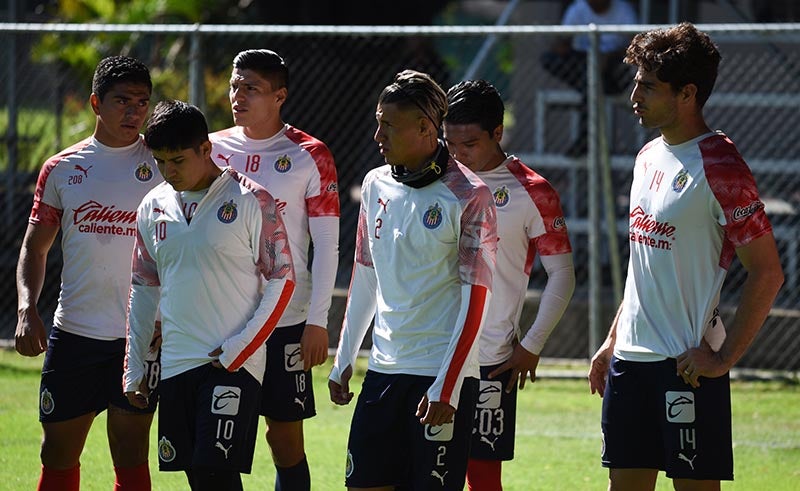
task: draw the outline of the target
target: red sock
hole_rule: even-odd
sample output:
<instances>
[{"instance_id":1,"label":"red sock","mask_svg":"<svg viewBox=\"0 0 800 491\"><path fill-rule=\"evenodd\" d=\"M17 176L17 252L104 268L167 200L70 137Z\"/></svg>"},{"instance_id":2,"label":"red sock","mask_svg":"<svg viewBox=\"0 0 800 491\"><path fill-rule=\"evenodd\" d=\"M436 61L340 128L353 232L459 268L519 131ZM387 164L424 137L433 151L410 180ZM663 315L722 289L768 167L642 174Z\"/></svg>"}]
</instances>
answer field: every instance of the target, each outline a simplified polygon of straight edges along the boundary
<instances>
[{"instance_id":1,"label":"red sock","mask_svg":"<svg viewBox=\"0 0 800 491\"><path fill-rule=\"evenodd\" d=\"M148 462L146 461L138 466L131 468L114 467L116 479L114 487L114 491L151 491L151 481Z\"/></svg>"},{"instance_id":2,"label":"red sock","mask_svg":"<svg viewBox=\"0 0 800 491\"><path fill-rule=\"evenodd\" d=\"M501 475L502 461L496 460L485 460L469 459L467 471L467 483L469 491L502 491Z\"/></svg>"},{"instance_id":3,"label":"red sock","mask_svg":"<svg viewBox=\"0 0 800 491\"><path fill-rule=\"evenodd\" d=\"M80 486L80 464L72 468L62 470L49 468L43 465L42 466L40 478L37 489L39 491L78 491Z\"/></svg>"}]
</instances>

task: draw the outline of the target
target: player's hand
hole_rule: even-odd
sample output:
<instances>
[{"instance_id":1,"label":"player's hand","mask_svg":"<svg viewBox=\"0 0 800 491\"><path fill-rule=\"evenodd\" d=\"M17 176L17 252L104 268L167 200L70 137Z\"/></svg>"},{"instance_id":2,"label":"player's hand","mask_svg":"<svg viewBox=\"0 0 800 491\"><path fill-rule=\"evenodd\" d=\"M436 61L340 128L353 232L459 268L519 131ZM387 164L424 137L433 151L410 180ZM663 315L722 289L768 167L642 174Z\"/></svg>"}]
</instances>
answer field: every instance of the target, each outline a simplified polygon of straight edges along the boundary
<instances>
[{"instance_id":1,"label":"player's hand","mask_svg":"<svg viewBox=\"0 0 800 491\"><path fill-rule=\"evenodd\" d=\"M307 324L304 329L301 339L301 354L304 366L304 370L308 370L315 366L321 365L327 360L329 340L327 329L321 326L311 324Z\"/></svg>"},{"instance_id":2,"label":"player's hand","mask_svg":"<svg viewBox=\"0 0 800 491\"><path fill-rule=\"evenodd\" d=\"M149 389L147 385L143 379L139 385L139 389L135 391L128 391L124 393L130 404L135 407L142 409L148 407L149 403Z\"/></svg>"},{"instance_id":3,"label":"player's hand","mask_svg":"<svg viewBox=\"0 0 800 491\"><path fill-rule=\"evenodd\" d=\"M149 353L157 353L160 349L162 344L162 340L161 321L156 321L153 336L149 345Z\"/></svg>"},{"instance_id":4,"label":"player's hand","mask_svg":"<svg viewBox=\"0 0 800 491\"><path fill-rule=\"evenodd\" d=\"M47 350L47 341L45 328L36 308L31 308L19 312L18 321L15 332L15 347L17 352L24 356L37 356Z\"/></svg>"},{"instance_id":5,"label":"player's hand","mask_svg":"<svg viewBox=\"0 0 800 491\"><path fill-rule=\"evenodd\" d=\"M211 362L212 366L216 368L226 369L219 360L219 356L223 353L222 346L219 347L212 351L208 353L208 357L209 356L213 358Z\"/></svg>"},{"instance_id":6,"label":"player's hand","mask_svg":"<svg viewBox=\"0 0 800 491\"><path fill-rule=\"evenodd\" d=\"M523 348L521 344L517 343L514 348L511 357L499 367L488 374L488 378L492 379L508 370L512 370L510 378L505 389L507 393L512 393L515 384L519 383L519 390L523 389L527 379L529 376L532 384L536 381L536 369L540 359L539 355L534 354Z\"/></svg>"},{"instance_id":7,"label":"player's hand","mask_svg":"<svg viewBox=\"0 0 800 491\"><path fill-rule=\"evenodd\" d=\"M419 404L415 415L420 418L420 424L428 424L432 426L438 426L452 422L456 409L448 404L438 401L430 402L425 394Z\"/></svg>"},{"instance_id":8,"label":"player's hand","mask_svg":"<svg viewBox=\"0 0 800 491\"><path fill-rule=\"evenodd\" d=\"M690 349L680 355L676 359L676 365L677 375L681 377L685 382L695 388L700 386L699 379L702 376L710 378L720 377L729 371L730 367L727 366L718 352L714 352L707 342L703 340L700 347Z\"/></svg>"},{"instance_id":9,"label":"player's hand","mask_svg":"<svg viewBox=\"0 0 800 491\"><path fill-rule=\"evenodd\" d=\"M349 391L349 381L352 376L353 370L351 365L349 365L341 372L340 383L334 381L329 379L328 384L331 401L338 405L345 405L350 403L354 396L354 393Z\"/></svg>"},{"instance_id":10,"label":"player's hand","mask_svg":"<svg viewBox=\"0 0 800 491\"><path fill-rule=\"evenodd\" d=\"M612 346L607 341L602 345L591 359L590 370L588 374L590 389L592 394L596 393L602 398L604 393L613 350Z\"/></svg>"}]
</instances>

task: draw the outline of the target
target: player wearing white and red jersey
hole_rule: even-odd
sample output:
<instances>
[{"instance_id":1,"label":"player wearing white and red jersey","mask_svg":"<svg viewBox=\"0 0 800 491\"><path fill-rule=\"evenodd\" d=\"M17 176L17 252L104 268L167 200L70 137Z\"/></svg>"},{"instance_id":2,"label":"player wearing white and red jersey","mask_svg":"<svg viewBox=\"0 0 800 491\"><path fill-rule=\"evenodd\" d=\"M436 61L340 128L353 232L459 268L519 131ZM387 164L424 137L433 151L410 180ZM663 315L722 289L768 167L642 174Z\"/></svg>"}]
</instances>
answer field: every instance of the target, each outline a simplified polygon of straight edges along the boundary
<instances>
[{"instance_id":1,"label":"player wearing white and red jersey","mask_svg":"<svg viewBox=\"0 0 800 491\"><path fill-rule=\"evenodd\" d=\"M260 387L266 363L265 341L271 334L291 297L295 282L288 239L274 200L264 188L229 168L219 169L210 157L211 149L205 118L197 108L176 100L158 103L145 131L145 138L166 181L145 196L137 212L137 240L133 255L125 378L125 393L133 404L144 405L148 397L139 363L146 350L152 321L159 305L162 319L162 386L165 393L160 402L159 449L160 469L186 471L192 489L231 489L240 486L239 473L250 471L257 428Z\"/></svg>"},{"instance_id":2,"label":"player wearing white and red jersey","mask_svg":"<svg viewBox=\"0 0 800 491\"><path fill-rule=\"evenodd\" d=\"M195 208L190 223L184 213L183 198L167 182L158 186L145 196L138 211L138 234L132 269L130 325L130 346L128 350L125 390L135 390L143 376L140 356L146 352L156 305L160 305L162 321L162 380L210 362L208 352L221 344L223 349L220 361L230 372L244 367L257 381L262 382L267 355L260 345L269 337L277 322L276 314L285 309L293 289L291 261L283 255L289 252L282 221L267 221L278 213L276 204L264 190L232 169L226 168L211 185ZM260 279L266 281L263 295L259 294ZM276 257L269 257L273 248ZM254 274L254 265L260 274Z\"/></svg>"},{"instance_id":3,"label":"player wearing white and red jersey","mask_svg":"<svg viewBox=\"0 0 800 491\"><path fill-rule=\"evenodd\" d=\"M349 489L395 486L411 489L426 489L432 485L450 490L463 489L478 375L477 343L490 294L496 247L495 208L488 189L470 170L449 158L443 144L437 140L439 126L446 111L446 94L427 74L406 69L379 96L376 115L379 124L374 137L388 165L369 171L362 186L354 268L337 354L329 381L332 402L346 405L353 398L348 389L357 352L369 326L374 321L369 368L354 412L348 444L346 483Z\"/></svg>"},{"instance_id":4,"label":"player wearing white and red jersey","mask_svg":"<svg viewBox=\"0 0 800 491\"><path fill-rule=\"evenodd\" d=\"M151 154L140 137L126 147L109 147L93 137L89 137L47 161L41 171L35 194L30 223L58 226L62 229L62 253L65 258L61 276L62 284L58 305L52 323L62 331L94 339L109 340L124 338L130 268L128 264L136 228L136 208L144 195L162 179L156 170Z\"/></svg>"},{"instance_id":5,"label":"player wearing white and red jersey","mask_svg":"<svg viewBox=\"0 0 800 491\"><path fill-rule=\"evenodd\" d=\"M659 129L661 136L644 147L636 158L631 194L629 220L630 257L624 298L607 338L592 359L589 379L591 391L602 394L603 465L609 468L610 489L654 489L659 470L665 470L677 490L719 490L720 480L733 480L729 370L744 353L762 325L782 283L783 275L772 231L751 172L732 143L724 135L711 132L701 111L713 88L721 55L709 37L688 23L638 34L627 49L626 62L638 67L631 101L642 126ZM737 311L724 336L712 336L714 347L706 340L710 330L720 329L716 310L723 280L735 254L747 272Z\"/></svg>"},{"instance_id":6,"label":"player wearing white and red jersey","mask_svg":"<svg viewBox=\"0 0 800 491\"><path fill-rule=\"evenodd\" d=\"M282 58L271 50L245 50L234 57L229 96L235 126L212 134L213 158L247 175L266 188L275 198L287 230L295 267L297 285L292 300L278 324L279 330L267 341L268 359L262 394L261 412L267 422L267 438L276 470L276 489L309 490L311 486L308 463L305 453L303 421L316 415L311 368L325 362L329 344L327 326L338 264L339 217L340 213L336 169L332 154L322 141L282 121L280 110L288 95L288 68Z\"/></svg>"},{"instance_id":7,"label":"player wearing white and red jersey","mask_svg":"<svg viewBox=\"0 0 800 491\"><path fill-rule=\"evenodd\" d=\"M679 356L689 346L699 346L708 329L722 328L717 311L722 283L735 254L735 250L772 231L751 172L732 142L722 133L706 133L683 143L671 145L659 137L646 145L637 156L631 192L629 241L631 249L624 299L617 324L617 335L614 353L619 359L634 361L658 361ZM693 294L680 294L683 285L693 285ZM686 210L708 210L708 213L687 213ZM659 290L651 288L657 277ZM713 231L702 235L696 230Z\"/></svg>"},{"instance_id":8,"label":"player wearing white and red jersey","mask_svg":"<svg viewBox=\"0 0 800 491\"><path fill-rule=\"evenodd\" d=\"M283 124L278 132L265 139L248 138L245 128L238 126L210 134L213 145L212 157L219 163L225 163L264 186L274 197L287 228L297 276L297 288L287 309L277 327L289 326L304 322L316 326L326 326L338 262L338 229L339 207L336 171L333 158L325 144L304 132L288 124ZM309 248L313 240L313 263L309 266Z\"/></svg>"},{"instance_id":9,"label":"player wearing white and red jersey","mask_svg":"<svg viewBox=\"0 0 800 491\"><path fill-rule=\"evenodd\" d=\"M40 387L39 416L44 432L41 449L42 468L38 490L73 491L80 487L80 456L93 421L98 412L108 409L108 438L118 486L122 489L149 489L148 436L157 397L152 398L150 406L141 410L127 403L120 386L125 344L125 316L130 276L129 259L135 236L135 210L141 198L161 179L139 133L147 112L152 86L148 68L134 58L115 56L101 60L94 73L90 103L97 119L94 134L49 159L41 169L17 269L18 315L16 350L24 356L36 356L46 350ZM63 260L59 301L48 337L36 306L43 285L47 255L60 229ZM155 359L147 367L159 373Z\"/></svg>"},{"instance_id":10,"label":"player wearing white and red jersey","mask_svg":"<svg viewBox=\"0 0 800 491\"><path fill-rule=\"evenodd\" d=\"M440 149L444 155L440 160L444 173L439 181L418 189L394 180L388 165L370 171L363 181L354 277L350 288L345 320L333 374L355 363L355 357L374 315L375 323L369 369L384 373L400 373L438 377L428 392L429 399L443 401L457 408L461 380L467 375L477 377L477 356L468 356L483 317L467 315L470 308L480 312L484 298L474 295L473 285L490 289L493 265L488 260L494 215L486 202L486 189L474 175L447 157L446 150ZM479 303L471 306L466 300Z\"/></svg>"},{"instance_id":11,"label":"player wearing white and red jersey","mask_svg":"<svg viewBox=\"0 0 800 491\"><path fill-rule=\"evenodd\" d=\"M479 348L481 372L480 388L473 429L473 439L467 475L468 489L484 491L501 490L502 461L513 459L515 433L517 384L523 389L528 373L534 382L540 353L549 335L561 317L572 295L575 282L570 243L558 194L544 178L513 156L507 156L500 145L503 133L504 104L497 90L485 80L468 80L451 87L448 93L448 111L444 121L444 137L450 154L473 171L492 191L497 211L497 261L486 319L481 335ZM522 338L519 324L530 275L537 254L547 274L547 282L541 296L535 321Z\"/></svg>"}]
</instances>

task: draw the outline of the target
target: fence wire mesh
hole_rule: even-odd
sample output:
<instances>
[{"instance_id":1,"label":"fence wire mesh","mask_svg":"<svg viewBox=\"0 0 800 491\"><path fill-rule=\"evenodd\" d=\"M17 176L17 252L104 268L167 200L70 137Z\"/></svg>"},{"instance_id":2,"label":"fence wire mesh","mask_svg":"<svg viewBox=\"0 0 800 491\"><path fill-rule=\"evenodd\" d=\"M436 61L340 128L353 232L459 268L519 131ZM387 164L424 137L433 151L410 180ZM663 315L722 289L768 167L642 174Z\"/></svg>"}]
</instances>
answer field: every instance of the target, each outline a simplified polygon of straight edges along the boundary
<instances>
[{"instance_id":1,"label":"fence wire mesh","mask_svg":"<svg viewBox=\"0 0 800 491\"><path fill-rule=\"evenodd\" d=\"M491 32L455 27L440 30L420 28L371 30L359 29L281 29L217 26L206 31L196 26L173 30L163 26L126 27L124 32L104 26L55 33L53 27L21 29L1 24L0 71L0 130L4 143L0 151L3 228L1 253L0 338L12 339L16 320L15 268L39 167L48 156L91 133L95 118L87 104L92 70L101 57L119 53L136 56L151 67L154 83L153 102L167 98L190 100L205 110L212 131L232 125L227 94L232 57L242 49L269 48L283 55L290 69L289 99L283 110L284 120L326 141L336 158L342 207L340 258L337 286L345 292L350 277L358 206L357 189L367 171L383 162L371 137L375 128L374 109L378 94L399 70L412 68L428 72L446 89L461 80L490 33L495 41L472 77L488 79L501 91L507 108L503 146L546 177L559 190L571 235L577 272L577 288L570 308L542 354L547 357L586 358L590 353L588 326L589 189L601 183L588 181L586 153L576 148L589 129L587 108L594 104L604 123L612 184L612 204L617 223L603 229L617 229L619 250L610 250L607 237L599 241L603 330L616 310L611 289L611 255L620 255L623 269L627 263L627 200L634 156L643 143L655 135L639 127L629 108L630 70L623 72L625 83L599 100L583 93L542 63L555 38L581 31L557 26L495 28ZM800 133L800 24L778 30L751 25L745 28L710 30L723 55L718 82L705 111L709 124L728 133L752 168L773 227L787 278L772 313L740 366L800 371L800 302L798 253L800 192ZM59 291L60 250L56 245L50 254L39 310L49 319L56 306ZM736 261L723 288L721 311L729 324L746 274ZM545 277L538 265L533 275L522 325L530 325ZM331 336L335 343L343 308L342 293L338 294L331 317ZM633 30L619 30L630 37Z\"/></svg>"}]
</instances>

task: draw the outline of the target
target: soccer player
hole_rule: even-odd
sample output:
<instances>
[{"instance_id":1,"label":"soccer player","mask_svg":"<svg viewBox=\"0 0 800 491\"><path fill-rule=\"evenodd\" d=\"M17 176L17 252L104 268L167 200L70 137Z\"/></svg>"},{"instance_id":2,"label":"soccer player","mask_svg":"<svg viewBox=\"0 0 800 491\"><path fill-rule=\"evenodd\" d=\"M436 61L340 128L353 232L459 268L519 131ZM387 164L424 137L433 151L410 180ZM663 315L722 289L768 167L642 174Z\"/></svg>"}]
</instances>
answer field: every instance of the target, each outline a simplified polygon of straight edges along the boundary
<instances>
[{"instance_id":1,"label":"soccer player","mask_svg":"<svg viewBox=\"0 0 800 491\"><path fill-rule=\"evenodd\" d=\"M604 443L601 464L609 469L609 490L654 489L659 470L665 470L677 490L719 490L721 480L733 480L729 371L746 350L761 327L784 279L770 224L757 191L753 175L732 142L723 133L710 131L701 111L713 89L721 56L710 38L688 22L676 26L639 33L627 49L625 61L637 68L631 100L641 126L658 129L661 135L643 147L635 161L631 191L629 221L630 255L624 298L605 341L593 357L588 377L591 391L603 397L602 424ZM722 282L734 256L738 256L747 274L736 313L725 335L711 335L712 343L704 340L710 333L724 329L717 310Z\"/></svg>"},{"instance_id":2,"label":"soccer player","mask_svg":"<svg viewBox=\"0 0 800 491\"><path fill-rule=\"evenodd\" d=\"M246 175L265 187L275 198L286 226L294 262L297 284L295 292L274 333L267 342L268 357L262 392L261 412L267 424L267 439L276 469L276 490L310 490L310 474L304 447L303 421L316 415L311 372L312 367L324 363L327 358L329 341L327 326L338 264L339 206L336 169L332 155L323 142L283 121L280 112L288 94L289 73L285 61L272 50L243 50L233 60L229 97L235 126L212 134L213 150L212 157Z\"/></svg>"},{"instance_id":3,"label":"soccer player","mask_svg":"<svg viewBox=\"0 0 800 491\"><path fill-rule=\"evenodd\" d=\"M165 180L144 197L137 211L137 241L133 252L124 391L131 403L140 407L146 406L148 393L141 368L156 311L160 305L163 336L161 386L162 394L159 407L158 452L161 471L185 471L193 491L241 489L240 472L250 473L258 423L258 405L266 357L264 345L288 303L294 287L294 275L288 241L275 201L264 188L229 168L221 169L213 162L206 120L198 108L179 101L162 101L156 107L146 126L145 139Z\"/></svg>"},{"instance_id":4,"label":"soccer player","mask_svg":"<svg viewBox=\"0 0 800 491\"><path fill-rule=\"evenodd\" d=\"M101 60L95 69L89 101L97 121L92 135L47 160L40 171L28 225L21 248L17 270L18 316L15 338L17 352L25 356L36 356L45 351L39 398L39 418L44 432L40 454L42 467L38 490L77 491L80 481L80 456L93 421L98 412L108 409L107 434L116 476L115 490L149 490L148 437L156 402L155 395L143 409L130 406L121 389L125 343L125 319L130 278L130 257L135 235L135 209L142 197L161 179L139 132L147 114L152 87L148 68L135 58L114 56ZM61 228L63 263L59 301L48 338L37 305L45 277L47 255ZM159 375L155 357L148 364L148 380L154 390Z\"/></svg>"},{"instance_id":5,"label":"soccer player","mask_svg":"<svg viewBox=\"0 0 800 491\"><path fill-rule=\"evenodd\" d=\"M479 345L480 387L472 435L472 446L467 474L468 488L475 491L501 491L501 461L513 459L516 413L517 384L523 390L527 376L534 383L541 350L566 308L574 290L575 278L570 244L558 194L546 180L515 157L507 155L502 148L504 104L497 90L485 80L469 80L456 85L448 90L448 112L444 119L444 139L450 154L477 174L493 194L497 212L497 259L491 297ZM520 334L519 322L534 260L538 254L547 275L547 283L542 293L536 318L523 338Z\"/></svg>"},{"instance_id":6,"label":"soccer player","mask_svg":"<svg viewBox=\"0 0 800 491\"><path fill-rule=\"evenodd\" d=\"M354 395L348 390L358 350L373 317L373 343L368 370L353 414L347 450L346 484L349 489L384 488L463 490L477 391L477 341L490 295L497 239L494 204L489 190L473 173L450 158L437 133L447 109L446 94L428 74L405 69L380 94L376 110L377 128L374 137L387 165L369 171L362 185L354 267L338 349L328 385L332 402L347 405Z\"/></svg>"}]
</instances>

